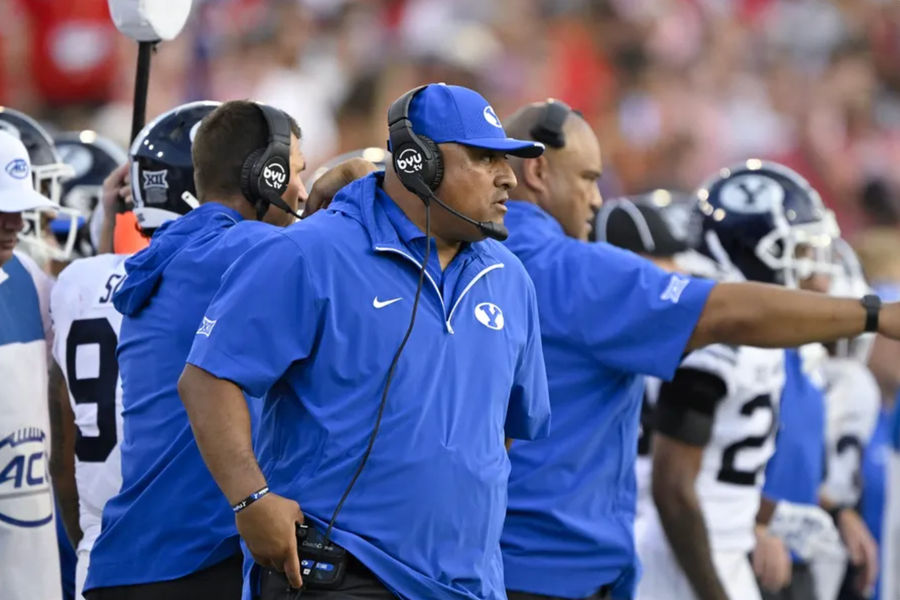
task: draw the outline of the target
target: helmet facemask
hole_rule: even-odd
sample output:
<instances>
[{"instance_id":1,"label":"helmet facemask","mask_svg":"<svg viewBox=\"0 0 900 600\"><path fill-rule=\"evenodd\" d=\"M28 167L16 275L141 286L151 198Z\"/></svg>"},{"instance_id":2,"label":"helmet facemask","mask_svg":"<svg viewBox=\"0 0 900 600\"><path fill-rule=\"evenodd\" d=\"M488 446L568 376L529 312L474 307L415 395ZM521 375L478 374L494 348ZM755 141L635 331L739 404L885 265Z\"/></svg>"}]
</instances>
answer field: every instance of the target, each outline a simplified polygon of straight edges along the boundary
<instances>
[{"instance_id":1,"label":"helmet facemask","mask_svg":"<svg viewBox=\"0 0 900 600\"><path fill-rule=\"evenodd\" d=\"M825 210L822 220L798 224L790 224L781 210L775 210L775 228L761 239L754 250L756 257L768 268L774 272L778 283L790 288L800 288L802 282L818 275L833 278L838 270L833 258L833 242L839 237L840 233L832 211Z\"/></svg>"},{"instance_id":2,"label":"helmet facemask","mask_svg":"<svg viewBox=\"0 0 900 600\"><path fill-rule=\"evenodd\" d=\"M49 260L66 261L71 260L77 237L80 212L71 208L61 207L54 209L41 209L25 211L21 214L26 225L18 236L26 251L38 264L45 265ZM73 167L61 162L32 166L33 189L59 205L62 193L62 181L74 175ZM69 221L68 234L64 240L57 241L48 226L53 217L57 219L65 219Z\"/></svg>"}]
</instances>

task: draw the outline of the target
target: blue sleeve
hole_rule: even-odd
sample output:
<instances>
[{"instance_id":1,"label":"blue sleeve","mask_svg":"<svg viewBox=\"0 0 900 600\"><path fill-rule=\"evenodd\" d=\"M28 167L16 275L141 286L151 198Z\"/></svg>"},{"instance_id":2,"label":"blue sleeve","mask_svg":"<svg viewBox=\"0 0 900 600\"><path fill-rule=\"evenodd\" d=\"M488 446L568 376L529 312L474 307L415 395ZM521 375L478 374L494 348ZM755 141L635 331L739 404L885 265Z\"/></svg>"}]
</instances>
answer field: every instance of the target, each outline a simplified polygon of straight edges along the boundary
<instances>
[{"instance_id":1,"label":"blue sleeve","mask_svg":"<svg viewBox=\"0 0 900 600\"><path fill-rule=\"evenodd\" d=\"M187 362L205 370L218 378L231 380L251 396L261 397L287 370L293 362L304 359L310 354L316 333L316 298L308 276L304 257L299 247L286 235L280 233L262 241L243 254L223 275L220 287L208 308L196 334Z\"/></svg>"},{"instance_id":2,"label":"blue sleeve","mask_svg":"<svg viewBox=\"0 0 900 600\"><path fill-rule=\"evenodd\" d=\"M542 347L537 302L532 282L523 274L528 287L527 308L527 339L516 366L505 425L506 437L529 440L545 437L550 433L550 407L548 386Z\"/></svg>"},{"instance_id":3,"label":"blue sleeve","mask_svg":"<svg viewBox=\"0 0 900 600\"><path fill-rule=\"evenodd\" d=\"M542 321L562 319L559 326L568 328L571 339L578 340L592 357L605 366L618 370L670 379L677 368L715 282L664 271L648 260L605 243L573 243L567 246L568 256L561 257L564 268L558 270L561 279L556 282L554 297L559 306L548 315L542 312Z\"/></svg>"},{"instance_id":4,"label":"blue sleeve","mask_svg":"<svg viewBox=\"0 0 900 600\"><path fill-rule=\"evenodd\" d=\"M900 403L895 403L893 410L890 435L891 444L896 452L900 452Z\"/></svg>"}]
</instances>

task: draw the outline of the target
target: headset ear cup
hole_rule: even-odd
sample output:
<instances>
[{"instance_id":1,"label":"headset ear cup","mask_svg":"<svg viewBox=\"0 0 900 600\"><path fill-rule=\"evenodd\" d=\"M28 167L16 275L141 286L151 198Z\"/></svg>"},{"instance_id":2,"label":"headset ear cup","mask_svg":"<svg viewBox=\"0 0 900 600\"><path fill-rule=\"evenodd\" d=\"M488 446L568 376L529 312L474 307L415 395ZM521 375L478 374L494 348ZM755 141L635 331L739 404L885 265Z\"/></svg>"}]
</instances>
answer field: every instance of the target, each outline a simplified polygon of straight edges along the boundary
<instances>
[{"instance_id":1,"label":"headset ear cup","mask_svg":"<svg viewBox=\"0 0 900 600\"><path fill-rule=\"evenodd\" d=\"M265 151L264 149L257 149L250 153L245 159L242 166L240 180L241 190L247 200L252 204L256 205L259 198L258 187L258 173L257 164L259 159Z\"/></svg>"},{"instance_id":2,"label":"headset ear cup","mask_svg":"<svg viewBox=\"0 0 900 600\"><path fill-rule=\"evenodd\" d=\"M426 150L430 153L433 158L427 165L423 173L423 178L431 190L435 191L441 183L444 173L444 169L441 152L437 145L429 138L422 135L418 136Z\"/></svg>"}]
</instances>

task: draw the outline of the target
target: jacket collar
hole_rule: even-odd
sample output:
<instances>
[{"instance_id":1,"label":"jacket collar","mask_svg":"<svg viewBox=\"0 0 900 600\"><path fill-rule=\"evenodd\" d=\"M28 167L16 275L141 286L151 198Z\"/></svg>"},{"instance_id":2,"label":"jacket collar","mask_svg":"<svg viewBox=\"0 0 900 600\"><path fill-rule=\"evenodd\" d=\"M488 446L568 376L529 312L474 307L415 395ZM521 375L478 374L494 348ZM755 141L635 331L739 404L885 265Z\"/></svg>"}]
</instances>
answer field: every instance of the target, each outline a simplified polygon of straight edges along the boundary
<instances>
[{"instance_id":1,"label":"jacket collar","mask_svg":"<svg viewBox=\"0 0 900 600\"><path fill-rule=\"evenodd\" d=\"M372 250L387 248L403 252L413 240L424 239L424 233L414 224L382 189L383 173L376 172L359 179L342 188L328 207L329 211L342 213L358 221L368 233ZM487 262L502 262L491 248L492 240L470 243L461 253L471 253Z\"/></svg>"}]
</instances>

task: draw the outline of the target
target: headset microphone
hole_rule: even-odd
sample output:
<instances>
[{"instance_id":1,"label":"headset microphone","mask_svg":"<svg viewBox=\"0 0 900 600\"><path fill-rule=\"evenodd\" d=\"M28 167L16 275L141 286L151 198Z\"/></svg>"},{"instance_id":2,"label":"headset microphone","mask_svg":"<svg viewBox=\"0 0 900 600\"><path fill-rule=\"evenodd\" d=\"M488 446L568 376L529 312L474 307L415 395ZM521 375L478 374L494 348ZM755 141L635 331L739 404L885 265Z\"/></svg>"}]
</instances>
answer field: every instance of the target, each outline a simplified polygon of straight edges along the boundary
<instances>
[{"instance_id":1,"label":"headset microphone","mask_svg":"<svg viewBox=\"0 0 900 600\"><path fill-rule=\"evenodd\" d=\"M506 240L509 235L509 231L504 225L488 221L478 221L467 216L449 206L442 201L430 190L428 190L429 197L448 212L460 219L477 227L485 236L501 242Z\"/></svg>"}]
</instances>

